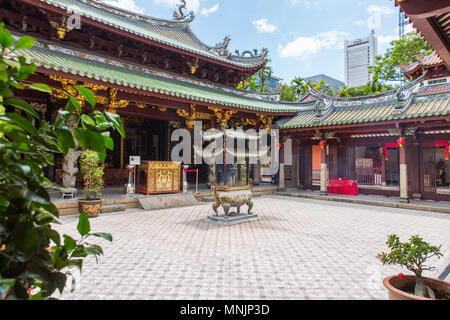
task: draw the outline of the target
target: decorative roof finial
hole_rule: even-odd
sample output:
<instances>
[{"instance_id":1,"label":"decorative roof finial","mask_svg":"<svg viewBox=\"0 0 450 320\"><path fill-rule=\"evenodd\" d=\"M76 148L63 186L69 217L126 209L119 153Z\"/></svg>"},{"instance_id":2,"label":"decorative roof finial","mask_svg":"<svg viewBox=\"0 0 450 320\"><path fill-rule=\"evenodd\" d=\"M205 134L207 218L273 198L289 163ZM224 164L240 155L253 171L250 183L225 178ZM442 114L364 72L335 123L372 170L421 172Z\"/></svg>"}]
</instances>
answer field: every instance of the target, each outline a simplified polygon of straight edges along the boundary
<instances>
[{"instance_id":1,"label":"decorative roof finial","mask_svg":"<svg viewBox=\"0 0 450 320\"><path fill-rule=\"evenodd\" d=\"M173 10L173 19L179 21L185 20L188 19L188 16L185 15L184 11L186 8L186 0L180 0L180 4L177 4L177 9ZM194 19L194 14L192 10L191 12L189 12L189 18ZM177 11L178 9L178 13Z\"/></svg>"},{"instance_id":2,"label":"decorative roof finial","mask_svg":"<svg viewBox=\"0 0 450 320\"><path fill-rule=\"evenodd\" d=\"M213 51L222 56L228 56L230 53L228 49L228 46L231 40L230 36L228 35L227 35L222 42L219 43L215 45L216 46L212 48Z\"/></svg>"}]
</instances>

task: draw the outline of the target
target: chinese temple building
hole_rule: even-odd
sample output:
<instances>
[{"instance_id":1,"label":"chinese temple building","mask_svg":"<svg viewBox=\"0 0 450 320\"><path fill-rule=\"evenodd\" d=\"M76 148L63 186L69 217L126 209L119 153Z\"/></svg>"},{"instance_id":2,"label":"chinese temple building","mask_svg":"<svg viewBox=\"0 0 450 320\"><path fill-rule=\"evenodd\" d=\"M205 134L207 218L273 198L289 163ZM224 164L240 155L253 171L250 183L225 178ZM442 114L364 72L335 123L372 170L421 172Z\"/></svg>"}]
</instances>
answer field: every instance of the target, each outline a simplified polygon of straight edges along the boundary
<instances>
[{"instance_id":1,"label":"chinese temple building","mask_svg":"<svg viewBox=\"0 0 450 320\"><path fill-rule=\"evenodd\" d=\"M411 198L450 200L450 168L448 158L450 135L450 74L442 60L434 53L424 58L419 57L416 62L402 68L405 76L413 80L401 88L378 94L362 97L346 98L330 96L315 90L310 86L309 91L300 101L303 105L303 110L294 117L286 117L276 122L283 134L292 137L294 162L293 166L297 167L296 185L304 189L317 189L327 194L329 180L346 178L357 182L360 194L376 194L399 197L405 201Z\"/></svg>"},{"instance_id":2,"label":"chinese temple building","mask_svg":"<svg viewBox=\"0 0 450 320\"><path fill-rule=\"evenodd\" d=\"M53 119L58 111L67 101L63 90L73 94L87 110L87 106L73 85L81 85L92 90L96 96L97 108L121 115L126 129L126 138L122 139L117 135L112 136L115 146L114 151L108 153L106 163L106 184L122 185L126 178L126 166L130 156L139 156L143 159L154 161L168 161L171 153L171 132L178 127L192 129L195 120L202 120L204 129L226 125L234 127L270 129L276 116L296 115L301 103L279 103L279 94L247 92L235 89L236 85L258 71L266 63L267 49L247 54L231 54L228 47L231 38L225 37L223 41L213 46L201 42L189 27L194 19L193 13L186 15L182 4L174 13L173 20L156 19L106 5L99 1L81 0L16 0L1 2L0 15L6 26L14 36L30 35L36 38L37 44L34 48L17 52L38 67L36 73L26 81L45 83L54 89L52 95L29 92L17 92L40 111L43 119ZM73 178L76 173L76 155L75 151L64 158L59 159L55 168L49 168L48 173L50 178L64 184L67 175ZM207 166L200 166L201 176L206 176Z\"/></svg>"},{"instance_id":3,"label":"chinese temple building","mask_svg":"<svg viewBox=\"0 0 450 320\"><path fill-rule=\"evenodd\" d=\"M39 67L27 81L47 84L54 90L51 95L31 91L17 92L20 97L30 102L46 121L52 119L67 101L63 91L70 92L89 112L89 107L73 86L80 85L92 90L96 97L96 108L120 114L126 130L125 139L112 133L115 149L107 154L105 181L107 185L123 185L126 181L129 156L139 156L144 160L161 162L161 171L170 158L172 148L171 135L176 128L193 129L195 120L202 120L203 129L222 127L264 129L279 128L281 137L279 187L289 186L328 192L329 180L346 178L357 182L360 193L401 197L402 202L412 198L450 200L450 167L448 158L450 135L450 82L448 53L443 52L440 44L433 46L434 37L417 20L416 25L437 52L427 57L418 57L417 62L401 68L410 82L399 89L364 97L346 98L331 96L310 87L308 93L296 102L281 102L279 93L262 93L237 90L236 86L263 67L267 60L267 50L240 54L229 50L230 37L213 46L201 42L191 30L194 14L186 14L181 4L171 20L148 17L92 0L1 0L0 17L14 36L30 35L36 38L37 44L34 48L17 52ZM72 151L46 172L54 181L64 184L77 176L76 151ZM446 15L438 8L426 11L448 32ZM263 180L265 168L259 162L252 170L251 177L255 182ZM414 12L408 6L421 1L398 1L402 9L414 21ZM208 165L197 165L204 182L210 182Z\"/></svg>"}]
</instances>

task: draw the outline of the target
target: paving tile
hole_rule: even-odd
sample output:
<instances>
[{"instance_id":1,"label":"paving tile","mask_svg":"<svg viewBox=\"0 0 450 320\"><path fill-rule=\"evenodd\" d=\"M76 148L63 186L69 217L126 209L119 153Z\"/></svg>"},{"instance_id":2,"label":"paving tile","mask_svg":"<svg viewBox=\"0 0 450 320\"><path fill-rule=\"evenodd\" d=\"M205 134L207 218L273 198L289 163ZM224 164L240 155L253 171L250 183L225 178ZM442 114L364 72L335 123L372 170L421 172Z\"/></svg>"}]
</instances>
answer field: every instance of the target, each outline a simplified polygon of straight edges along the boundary
<instances>
[{"instance_id":1,"label":"paving tile","mask_svg":"<svg viewBox=\"0 0 450 320\"><path fill-rule=\"evenodd\" d=\"M92 241L103 246L105 255L99 258L99 264L92 256L85 260L82 275L75 274L76 284L73 293L68 286L60 299L131 299L135 300L152 299L222 299L386 299L386 292L381 283L385 276L407 271L397 266L383 266L375 257L377 253L386 249L387 234L396 233L404 240L417 233L432 244L441 244L444 257L439 260L432 260L438 267L438 271L425 275L434 276L448 265L450 254L450 218L448 214L305 199L272 196L255 199L254 211L264 219L255 222L223 227L209 225L202 221L212 212L210 204L184 208L177 208L147 212L135 208L118 213L101 215L91 220L91 229L96 232L109 232L114 236L113 244L99 238ZM55 229L76 238L77 219L71 216L63 216Z\"/></svg>"}]
</instances>

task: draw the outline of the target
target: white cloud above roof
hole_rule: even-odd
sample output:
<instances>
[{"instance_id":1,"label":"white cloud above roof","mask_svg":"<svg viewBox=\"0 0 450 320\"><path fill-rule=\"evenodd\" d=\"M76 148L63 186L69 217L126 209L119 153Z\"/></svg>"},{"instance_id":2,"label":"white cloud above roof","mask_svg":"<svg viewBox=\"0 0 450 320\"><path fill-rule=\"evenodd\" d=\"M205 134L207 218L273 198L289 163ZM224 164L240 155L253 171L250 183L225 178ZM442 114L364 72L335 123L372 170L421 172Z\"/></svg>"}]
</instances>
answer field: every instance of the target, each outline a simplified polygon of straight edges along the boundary
<instances>
[{"instance_id":1,"label":"white cloud above roof","mask_svg":"<svg viewBox=\"0 0 450 320\"><path fill-rule=\"evenodd\" d=\"M129 11L137 13L142 14L144 13L145 9L137 6L134 0L105 0L104 3L113 6Z\"/></svg>"},{"instance_id":2,"label":"white cloud above roof","mask_svg":"<svg viewBox=\"0 0 450 320\"><path fill-rule=\"evenodd\" d=\"M323 49L343 49L343 45L346 38L350 38L350 34L346 32L338 31L328 31L312 36L307 37L303 36L299 37L293 41L288 43L285 45L279 44L278 49L279 53L282 58L291 57L298 57L303 55L316 53Z\"/></svg>"},{"instance_id":3,"label":"white cloud above roof","mask_svg":"<svg viewBox=\"0 0 450 320\"><path fill-rule=\"evenodd\" d=\"M210 8L209 9L205 8L204 7L201 11L201 14L207 16L210 14L215 12L218 11L219 7L219 3L217 3L217 4Z\"/></svg>"},{"instance_id":4,"label":"white cloud above roof","mask_svg":"<svg viewBox=\"0 0 450 320\"><path fill-rule=\"evenodd\" d=\"M366 11L368 14L373 13L378 13L386 15L394 14L395 13L395 9L393 7L385 6L370 5L367 9Z\"/></svg>"},{"instance_id":5,"label":"white cloud above roof","mask_svg":"<svg viewBox=\"0 0 450 320\"><path fill-rule=\"evenodd\" d=\"M254 24L259 32L264 33L273 33L278 30L278 27L272 24L268 23L268 19L267 18L263 18L258 20L252 21L252 24Z\"/></svg>"}]
</instances>

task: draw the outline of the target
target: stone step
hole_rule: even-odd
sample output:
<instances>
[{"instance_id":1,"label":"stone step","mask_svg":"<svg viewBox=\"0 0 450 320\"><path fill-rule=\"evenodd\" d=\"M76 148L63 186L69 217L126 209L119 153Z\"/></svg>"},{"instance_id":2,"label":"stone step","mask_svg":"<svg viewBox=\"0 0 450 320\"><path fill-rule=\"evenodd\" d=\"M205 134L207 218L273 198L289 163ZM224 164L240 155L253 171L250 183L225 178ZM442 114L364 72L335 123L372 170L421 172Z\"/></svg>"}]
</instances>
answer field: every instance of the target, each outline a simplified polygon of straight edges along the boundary
<instances>
[{"instance_id":1,"label":"stone step","mask_svg":"<svg viewBox=\"0 0 450 320\"><path fill-rule=\"evenodd\" d=\"M103 205L101 211L101 213L114 212L122 211L126 210L126 206L123 204L110 204L108 205Z\"/></svg>"}]
</instances>

